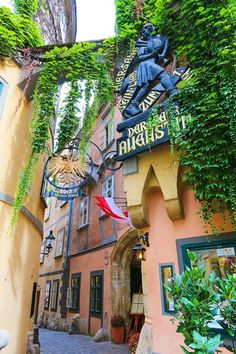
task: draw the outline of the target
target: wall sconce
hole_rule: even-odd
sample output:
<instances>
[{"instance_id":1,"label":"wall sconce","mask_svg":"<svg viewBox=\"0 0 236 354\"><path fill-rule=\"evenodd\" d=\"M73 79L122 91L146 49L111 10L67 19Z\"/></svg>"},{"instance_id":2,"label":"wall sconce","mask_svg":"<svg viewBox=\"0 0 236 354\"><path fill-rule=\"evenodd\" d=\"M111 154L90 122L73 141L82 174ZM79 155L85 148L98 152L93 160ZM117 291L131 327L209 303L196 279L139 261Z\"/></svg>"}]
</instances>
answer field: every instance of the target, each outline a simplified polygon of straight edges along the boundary
<instances>
[{"instance_id":1,"label":"wall sconce","mask_svg":"<svg viewBox=\"0 0 236 354\"><path fill-rule=\"evenodd\" d=\"M141 243L137 243L133 249L135 252L135 256L137 260L142 261L146 260L145 258L145 254L146 248L143 247Z\"/></svg>"},{"instance_id":2,"label":"wall sconce","mask_svg":"<svg viewBox=\"0 0 236 354\"><path fill-rule=\"evenodd\" d=\"M146 234L138 235L138 241L134 248L133 249L135 252L136 259L141 261L145 261L146 259L145 255L146 251L146 248L151 246L150 245L148 239L148 233L144 233Z\"/></svg>"},{"instance_id":3,"label":"wall sconce","mask_svg":"<svg viewBox=\"0 0 236 354\"><path fill-rule=\"evenodd\" d=\"M147 247L150 247L149 240L148 238L149 234L148 232L144 233L146 234L138 235L138 238L139 242Z\"/></svg>"},{"instance_id":4,"label":"wall sconce","mask_svg":"<svg viewBox=\"0 0 236 354\"><path fill-rule=\"evenodd\" d=\"M41 252L41 255L44 255L48 256L50 252L51 252L53 248L52 243L55 239L55 237L53 235L53 231L51 230L49 234L45 239L46 243L45 248L45 252Z\"/></svg>"}]
</instances>

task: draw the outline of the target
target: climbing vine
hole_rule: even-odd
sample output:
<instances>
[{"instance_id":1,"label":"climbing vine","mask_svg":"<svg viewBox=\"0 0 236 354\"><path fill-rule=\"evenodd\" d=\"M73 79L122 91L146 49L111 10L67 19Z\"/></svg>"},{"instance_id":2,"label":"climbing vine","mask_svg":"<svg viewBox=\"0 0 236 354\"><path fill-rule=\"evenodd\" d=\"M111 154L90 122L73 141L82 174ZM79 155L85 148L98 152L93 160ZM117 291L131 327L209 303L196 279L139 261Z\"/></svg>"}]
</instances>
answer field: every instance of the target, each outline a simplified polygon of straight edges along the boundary
<instances>
[{"instance_id":1,"label":"climbing vine","mask_svg":"<svg viewBox=\"0 0 236 354\"><path fill-rule=\"evenodd\" d=\"M14 2L17 13L25 16L31 18L35 15L38 9L39 5L39 0L14 0Z\"/></svg>"},{"instance_id":2,"label":"climbing vine","mask_svg":"<svg viewBox=\"0 0 236 354\"><path fill-rule=\"evenodd\" d=\"M79 104L83 98L85 108L83 113L83 119L82 142L80 148L82 158L86 148L86 143L91 137L98 113L99 108L106 103L113 104L113 100L114 84L110 72L111 71L110 64L106 59L104 53L104 48L97 44L84 42L76 44L69 48L65 47L61 48L56 47L52 50L44 55L45 64L42 68L33 96L34 112L32 121L31 144L32 151L28 161L25 166L20 178L13 206L13 217L11 221L11 228L12 230L16 221L25 196L32 182L32 177L39 155L46 152L46 145L49 139L49 129L55 118L55 103L57 102L59 94L59 82L63 80L68 82L70 89L64 100L62 108L59 112L60 123L57 133L57 148L59 149L65 146L71 139L75 137L79 121L78 115L80 112ZM95 100L91 106L91 98L93 94Z\"/></svg>"},{"instance_id":3,"label":"climbing vine","mask_svg":"<svg viewBox=\"0 0 236 354\"><path fill-rule=\"evenodd\" d=\"M15 54L17 48L35 47L43 44L42 38L37 24L31 19L30 15L25 13L23 5L15 5L19 12L15 14L5 7L0 7L0 58L8 57ZM34 5L34 10L31 11L32 15L37 8L36 5L36 1L33 1ZM20 1L15 2L20 4L22 2Z\"/></svg>"},{"instance_id":4,"label":"climbing vine","mask_svg":"<svg viewBox=\"0 0 236 354\"><path fill-rule=\"evenodd\" d=\"M201 203L201 214L206 225L210 224L214 232L217 232L212 221L212 216L219 211L223 214L228 211L233 227L236 225L235 213L236 201L236 171L235 148L235 95L236 91L234 66L235 62L234 31L236 24L235 9L232 2L227 0L210 2L205 0L194 1L190 0L184 0L179 3L179 9L175 10L167 7L169 1L163 2L162 17L152 19L171 38L178 60L187 57L190 63L193 75L179 91L176 98L179 102L179 115L187 117L187 127L184 134L174 129L181 162L188 169L184 177L187 185L194 190L196 199ZM175 121L178 112L169 110L169 119ZM223 215L222 226L225 220Z\"/></svg>"}]
</instances>

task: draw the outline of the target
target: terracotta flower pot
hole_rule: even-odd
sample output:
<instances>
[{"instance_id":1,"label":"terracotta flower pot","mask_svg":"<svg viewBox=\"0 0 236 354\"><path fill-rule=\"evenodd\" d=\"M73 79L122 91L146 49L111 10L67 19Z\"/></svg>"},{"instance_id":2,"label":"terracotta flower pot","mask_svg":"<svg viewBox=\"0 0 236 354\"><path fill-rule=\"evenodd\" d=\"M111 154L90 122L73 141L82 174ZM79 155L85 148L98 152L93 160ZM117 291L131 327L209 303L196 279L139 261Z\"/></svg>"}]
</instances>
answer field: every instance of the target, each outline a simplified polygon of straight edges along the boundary
<instances>
[{"instance_id":1,"label":"terracotta flower pot","mask_svg":"<svg viewBox=\"0 0 236 354\"><path fill-rule=\"evenodd\" d=\"M112 327L111 331L112 333L112 341L116 344L122 344L124 341L124 326L120 326L118 327Z\"/></svg>"}]
</instances>

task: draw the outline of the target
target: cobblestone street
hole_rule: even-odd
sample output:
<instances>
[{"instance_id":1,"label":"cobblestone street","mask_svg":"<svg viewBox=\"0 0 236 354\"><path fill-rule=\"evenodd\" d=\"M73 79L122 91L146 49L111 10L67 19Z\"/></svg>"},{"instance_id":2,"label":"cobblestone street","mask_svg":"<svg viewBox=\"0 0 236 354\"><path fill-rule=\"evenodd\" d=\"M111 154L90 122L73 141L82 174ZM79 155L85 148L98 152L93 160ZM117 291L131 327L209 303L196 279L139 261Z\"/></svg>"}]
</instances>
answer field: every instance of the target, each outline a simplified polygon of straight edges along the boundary
<instances>
[{"instance_id":1,"label":"cobblestone street","mask_svg":"<svg viewBox=\"0 0 236 354\"><path fill-rule=\"evenodd\" d=\"M127 344L117 345L114 344L110 341L100 343L96 343L92 341L92 337L88 336L80 335L69 335L65 332L53 331L45 329L40 329L40 333L39 337L41 346L41 353L44 354L100 354L128 354L129 352Z\"/></svg>"}]
</instances>

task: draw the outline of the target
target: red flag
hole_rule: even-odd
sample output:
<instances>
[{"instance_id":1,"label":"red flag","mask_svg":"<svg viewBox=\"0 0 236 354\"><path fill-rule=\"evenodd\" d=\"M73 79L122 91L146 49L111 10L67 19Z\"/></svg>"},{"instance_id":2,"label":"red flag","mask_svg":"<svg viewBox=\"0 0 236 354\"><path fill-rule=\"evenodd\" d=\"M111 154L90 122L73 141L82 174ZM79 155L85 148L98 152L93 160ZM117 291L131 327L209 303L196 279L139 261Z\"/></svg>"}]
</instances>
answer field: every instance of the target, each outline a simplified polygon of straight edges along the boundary
<instances>
[{"instance_id":1,"label":"red flag","mask_svg":"<svg viewBox=\"0 0 236 354\"><path fill-rule=\"evenodd\" d=\"M128 212L123 212L115 203L114 199L109 197L108 198L96 196L94 198L96 199L98 203L97 204L105 213L118 222L123 223L128 223L131 227L135 228L134 227L128 214Z\"/></svg>"}]
</instances>

